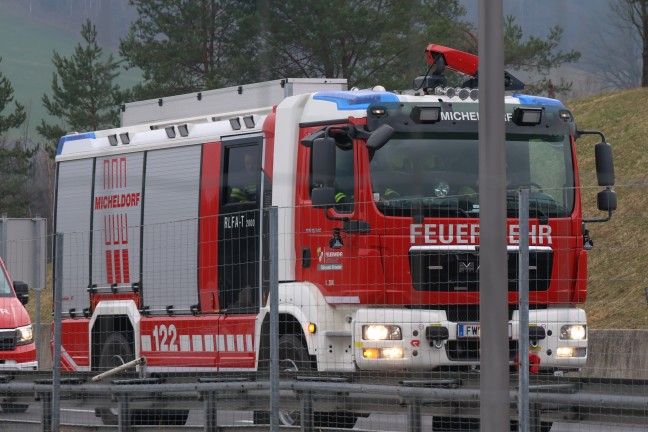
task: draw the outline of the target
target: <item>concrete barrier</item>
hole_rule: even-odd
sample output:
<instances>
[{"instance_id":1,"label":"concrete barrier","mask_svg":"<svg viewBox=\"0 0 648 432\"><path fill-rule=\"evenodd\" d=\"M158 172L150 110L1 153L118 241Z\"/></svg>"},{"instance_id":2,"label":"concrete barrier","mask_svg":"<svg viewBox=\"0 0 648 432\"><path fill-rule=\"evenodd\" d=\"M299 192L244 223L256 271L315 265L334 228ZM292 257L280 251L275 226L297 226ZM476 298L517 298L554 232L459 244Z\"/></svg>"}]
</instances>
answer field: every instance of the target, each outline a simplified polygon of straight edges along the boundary
<instances>
[{"instance_id":1,"label":"concrete barrier","mask_svg":"<svg viewBox=\"0 0 648 432\"><path fill-rule=\"evenodd\" d=\"M635 379L648 379L648 330L595 330L589 329L589 338L588 361L585 368L581 369L579 376L587 377ZM40 340L41 351L40 356L40 370L51 370L52 365L51 346L51 324L45 324L41 325Z\"/></svg>"},{"instance_id":2,"label":"concrete barrier","mask_svg":"<svg viewBox=\"0 0 648 432\"><path fill-rule=\"evenodd\" d=\"M635 379L648 379L648 330L589 330L588 362L585 368L581 369L580 376L587 377L612 378Z\"/></svg>"}]
</instances>

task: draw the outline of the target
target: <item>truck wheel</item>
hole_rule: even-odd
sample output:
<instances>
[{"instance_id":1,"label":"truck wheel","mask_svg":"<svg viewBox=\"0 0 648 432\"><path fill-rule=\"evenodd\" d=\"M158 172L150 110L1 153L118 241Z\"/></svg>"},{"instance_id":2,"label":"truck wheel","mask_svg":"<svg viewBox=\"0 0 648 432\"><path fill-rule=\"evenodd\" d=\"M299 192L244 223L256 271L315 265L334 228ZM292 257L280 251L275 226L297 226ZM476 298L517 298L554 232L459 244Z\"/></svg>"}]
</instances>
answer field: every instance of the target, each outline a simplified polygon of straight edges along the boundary
<instances>
[{"instance_id":1,"label":"truck wheel","mask_svg":"<svg viewBox=\"0 0 648 432\"><path fill-rule=\"evenodd\" d=\"M30 405L26 404L4 403L3 402L0 406L2 407L2 411L5 413L10 414L17 414L26 412Z\"/></svg>"},{"instance_id":2,"label":"truck wheel","mask_svg":"<svg viewBox=\"0 0 648 432\"><path fill-rule=\"evenodd\" d=\"M313 371L313 365L309 354L300 337L295 335L282 335L279 339L279 373L309 372ZM314 427L339 428L353 428L360 415L352 412L342 411L334 411L330 412L314 412ZM279 424L286 426L298 426L301 424L300 411L279 411ZM270 424L270 413L266 411L254 411L254 424Z\"/></svg>"},{"instance_id":3,"label":"truck wheel","mask_svg":"<svg viewBox=\"0 0 648 432\"><path fill-rule=\"evenodd\" d=\"M104 371L109 370L133 360L134 356L129 343L125 336L120 333L113 333L108 336L104 342L100 352L99 365L99 370Z\"/></svg>"},{"instance_id":4,"label":"truck wheel","mask_svg":"<svg viewBox=\"0 0 648 432\"><path fill-rule=\"evenodd\" d=\"M311 361L307 350L299 337L295 335L281 335L279 338L279 374L287 372L293 373L299 371L312 371L312 366ZM296 426L300 425L300 418L299 411L279 411L279 424L286 426ZM266 411L254 411L254 424L269 424L271 413Z\"/></svg>"},{"instance_id":5,"label":"truck wheel","mask_svg":"<svg viewBox=\"0 0 648 432\"><path fill-rule=\"evenodd\" d=\"M122 333L111 333L104 342L101 351L99 362L99 369L103 371L108 370L121 365L134 359L134 355L127 339ZM131 425L167 425L172 426L185 425L190 410L140 409L130 410L130 421ZM109 408L99 408L95 410L95 414L102 419L103 425L114 425L118 424L118 415L115 409Z\"/></svg>"}]
</instances>

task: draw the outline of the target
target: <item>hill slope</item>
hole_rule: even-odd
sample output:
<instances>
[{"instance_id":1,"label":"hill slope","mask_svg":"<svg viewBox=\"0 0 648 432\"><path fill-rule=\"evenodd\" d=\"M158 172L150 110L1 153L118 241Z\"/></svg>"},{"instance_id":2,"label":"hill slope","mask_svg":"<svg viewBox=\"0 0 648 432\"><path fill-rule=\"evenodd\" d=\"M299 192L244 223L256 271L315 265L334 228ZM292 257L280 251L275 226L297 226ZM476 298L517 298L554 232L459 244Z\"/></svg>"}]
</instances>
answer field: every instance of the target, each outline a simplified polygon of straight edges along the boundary
<instances>
[{"instance_id":1,"label":"hill slope","mask_svg":"<svg viewBox=\"0 0 648 432\"><path fill-rule=\"evenodd\" d=\"M571 102L566 104L574 113L579 129L600 129L612 145L614 153L618 209L608 223L588 223L588 228L594 241L594 249L589 252L589 285L588 298L585 306L591 328L625 328L629 329L648 328L648 304L645 291L648 287L648 185L648 89L638 89L623 92L607 94ZM594 218L603 216L596 210L596 194L600 189L596 184L593 146L599 138L587 136L577 141L581 183L586 217Z\"/></svg>"}]
</instances>

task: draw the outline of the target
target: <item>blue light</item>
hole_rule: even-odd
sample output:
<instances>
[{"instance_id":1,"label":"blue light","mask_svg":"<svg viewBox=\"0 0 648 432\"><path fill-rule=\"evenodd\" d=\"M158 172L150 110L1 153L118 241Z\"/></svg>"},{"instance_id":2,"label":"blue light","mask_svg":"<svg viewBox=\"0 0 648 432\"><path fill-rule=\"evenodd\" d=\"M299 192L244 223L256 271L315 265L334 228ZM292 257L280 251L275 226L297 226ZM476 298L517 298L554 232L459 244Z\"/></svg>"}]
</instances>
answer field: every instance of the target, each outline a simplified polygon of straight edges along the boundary
<instances>
[{"instance_id":1,"label":"blue light","mask_svg":"<svg viewBox=\"0 0 648 432\"><path fill-rule=\"evenodd\" d=\"M370 104L375 103L398 102L399 100L396 94L385 92L377 92L370 90L361 90L359 91L342 91L320 92L316 93L313 97L313 99L326 101L336 103L338 110L352 110L367 109Z\"/></svg>"},{"instance_id":2,"label":"blue light","mask_svg":"<svg viewBox=\"0 0 648 432\"><path fill-rule=\"evenodd\" d=\"M93 132L86 132L88 133L83 133L72 135L67 135L60 138L57 148L57 155L61 155L65 142L78 140L85 139L92 139L96 138L95 133Z\"/></svg>"},{"instance_id":3,"label":"blue light","mask_svg":"<svg viewBox=\"0 0 648 432\"><path fill-rule=\"evenodd\" d=\"M519 99L521 104L528 105L538 105L543 106L541 105L549 106L564 107L563 103L559 100L550 98L535 96L526 95L518 94L513 94L513 96Z\"/></svg>"}]
</instances>

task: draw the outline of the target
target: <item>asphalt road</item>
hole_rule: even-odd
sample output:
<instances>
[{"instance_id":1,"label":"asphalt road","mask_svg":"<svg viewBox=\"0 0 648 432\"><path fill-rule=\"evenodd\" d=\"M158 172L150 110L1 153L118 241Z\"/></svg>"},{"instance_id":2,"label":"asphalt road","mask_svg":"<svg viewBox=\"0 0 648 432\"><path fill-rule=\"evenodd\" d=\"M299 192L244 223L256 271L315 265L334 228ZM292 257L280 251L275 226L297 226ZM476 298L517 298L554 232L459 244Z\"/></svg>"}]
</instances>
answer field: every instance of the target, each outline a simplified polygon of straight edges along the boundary
<instances>
[{"instance_id":1,"label":"asphalt road","mask_svg":"<svg viewBox=\"0 0 648 432\"><path fill-rule=\"evenodd\" d=\"M598 424L586 422L555 422L551 430L553 432L648 432L648 426L634 426L607 424ZM359 419L356 424L355 430L400 432L406 429L407 419L405 415L383 414L373 414L368 417ZM90 426L98 426L102 424L101 419L95 417L93 409L80 405L78 406L67 406L61 408L61 424L85 425ZM244 426L252 424L252 413L239 411L220 411L218 415L218 426L224 426L229 425ZM31 405L25 414L14 414L0 413L0 421L7 419L19 421L28 421L40 423L42 412L40 404ZM202 410L191 410L187 425L194 426L203 426L204 419ZM23 432L23 428L17 423L12 425L0 425L0 430L8 432ZM423 416L422 419L424 431L432 431L432 416Z\"/></svg>"}]
</instances>

